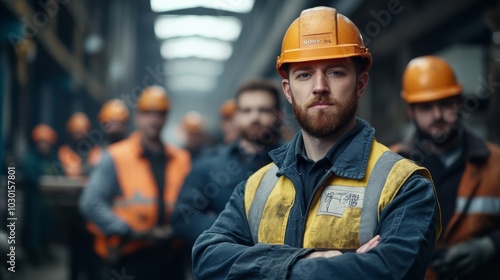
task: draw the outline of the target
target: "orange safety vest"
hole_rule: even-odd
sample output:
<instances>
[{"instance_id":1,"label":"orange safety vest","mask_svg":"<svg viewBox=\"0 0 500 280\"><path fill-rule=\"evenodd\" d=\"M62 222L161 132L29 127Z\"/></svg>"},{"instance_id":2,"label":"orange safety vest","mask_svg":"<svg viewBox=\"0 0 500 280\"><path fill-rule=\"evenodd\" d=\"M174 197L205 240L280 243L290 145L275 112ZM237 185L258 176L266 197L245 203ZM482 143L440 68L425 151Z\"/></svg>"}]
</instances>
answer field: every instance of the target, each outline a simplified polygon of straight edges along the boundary
<instances>
[{"instance_id":1,"label":"orange safety vest","mask_svg":"<svg viewBox=\"0 0 500 280\"><path fill-rule=\"evenodd\" d=\"M122 195L114 198L111 207L113 212L130 226L133 231L146 231L157 225L158 210L157 199L158 193L155 179L148 160L142 156L141 135L137 132L126 139L108 147L108 151L113 159L118 182ZM165 174L164 196L165 208L165 217L169 218L174 209L174 205L183 182L191 167L190 155L185 150L166 145L165 152L168 158ZM96 235L94 249L101 257L106 258L109 254L109 250L114 249L121 245L120 254L128 254L149 245L146 241L132 241L126 244L121 244L119 236L107 237L98 231L92 230Z\"/></svg>"},{"instance_id":2,"label":"orange safety vest","mask_svg":"<svg viewBox=\"0 0 500 280\"><path fill-rule=\"evenodd\" d=\"M457 206L455 212L443 233L442 240L436 246L437 250L443 247L452 246L461 243L470 239L482 237L500 229L500 147L488 142L486 144L491 154L483 163L479 164L467 161L459 185L457 197ZM492 279L493 276L500 276L500 266L495 262L481 267L469 277L459 279ZM439 279L435 272L428 268L425 278L427 280L435 280ZM391 146L394 152L398 152L399 149L404 150L407 148L401 144Z\"/></svg>"},{"instance_id":3,"label":"orange safety vest","mask_svg":"<svg viewBox=\"0 0 500 280\"><path fill-rule=\"evenodd\" d=\"M62 168L66 176L72 177L83 176L88 174L83 174L84 170L82 157L75 151L67 145L64 145L59 148L58 152L58 156L60 163L61 161ZM100 158L100 148L94 146L89 152L87 157L87 161L89 165L93 166L97 164Z\"/></svg>"}]
</instances>

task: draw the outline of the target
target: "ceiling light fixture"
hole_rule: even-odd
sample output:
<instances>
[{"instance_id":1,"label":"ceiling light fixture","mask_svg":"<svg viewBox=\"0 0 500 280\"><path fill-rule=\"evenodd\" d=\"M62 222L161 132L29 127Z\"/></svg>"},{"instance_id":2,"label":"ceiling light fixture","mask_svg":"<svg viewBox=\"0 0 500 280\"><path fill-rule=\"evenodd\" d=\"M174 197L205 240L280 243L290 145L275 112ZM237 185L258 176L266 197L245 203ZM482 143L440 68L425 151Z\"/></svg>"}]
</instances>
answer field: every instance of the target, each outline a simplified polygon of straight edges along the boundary
<instances>
[{"instance_id":1,"label":"ceiling light fixture","mask_svg":"<svg viewBox=\"0 0 500 280\"><path fill-rule=\"evenodd\" d=\"M182 38L166 40L162 43L160 51L163 58L168 59L182 58L195 57L215 60L224 61L228 59L232 54L233 49L230 43L218 40L195 37L185 37L187 38Z\"/></svg>"},{"instance_id":2,"label":"ceiling light fixture","mask_svg":"<svg viewBox=\"0 0 500 280\"><path fill-rule=\"evenodd\" d=\"M167 0L151 0L151 7L154 12L163 12L170 11L200 7L219 10L220 11L226 11L238 13L247 13L251 11L254 5L255 0L189 0L177 1Z\"/></svg>"},{"instance_id":3,"label":"ceiling light fixture","mask_svg":"<svg viewBox=\"0 0 500 280\"><path fill-rule=\"evenodd\" d=\"M198 36L228 41L235 41L241 33L242 25L241 21L237 17L221 16L199 16L195 15L175 16L167 15L169 16L159 16L156 20L154 29L156 36L160 39L165 39L177 37L194 36Z\"/></svg>"},{"instance_id":4,"label":"ceiling light fixture","mask_svg":"<svg viewBox=\"0 0 500 280\"><path fill-rule=\"evenodd\" d=\"M164 66L164 70L167 76L172 76L189 74L193 74L205 76L210 77L217 77L221 75L224 69L223 63L218 61L199 59L192 58L190 59L182 59L168 60Z\"/></svg>"},{"instance_id":5,"label":"ceiling light fixture","mask_svg":"<svg viewBox=\"0 0 500 280\"><path fill-rule=\"evenodd\" d=\"M212 78L198 75L178 75L180 76L171 77L167 79L166 83L166 87L169 92L183 93L195 93L197 94L202 93L206 93L210 92L214 90L217 84L217 79Z\"/></svg>"}]
</instances>

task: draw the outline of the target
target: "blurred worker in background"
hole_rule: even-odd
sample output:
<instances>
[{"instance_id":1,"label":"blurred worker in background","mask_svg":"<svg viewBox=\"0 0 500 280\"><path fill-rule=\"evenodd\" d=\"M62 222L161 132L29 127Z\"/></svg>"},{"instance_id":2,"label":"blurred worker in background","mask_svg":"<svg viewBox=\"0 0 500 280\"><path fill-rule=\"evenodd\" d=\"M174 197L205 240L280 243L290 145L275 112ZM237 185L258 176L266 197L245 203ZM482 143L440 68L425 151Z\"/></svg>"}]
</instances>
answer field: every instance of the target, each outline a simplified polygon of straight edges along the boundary
<instances>
[{"instance_id":1,"label":"blurred worker in background","mask_svg":"<svg viewBox=\"0 0 500 280\"><path fill-rule=\"evenodd\" d=\"M234 122L237 134L241 135L239 140L220 148L218 152L210 156L205 156L195 163L192 170L184 183L178 198L172 220L175 229L185 240L191 246L200 234L211 226L228 201L237 184L246 179L251 174L263 166L271 162L268 152L280 145L280 134L281 120L279 90L271 81L263 80L251 80L241 85L235 96L236 111L234 117Z\"/></svg>"},{"instance_id":2,"label":"blurred worker in background","mask_svg":"<svg viewBox=\"0 0 500 280\"><path fill-rule=\"evenodd\" d=\"M28 154L23 166L23 172L25 181L24 188L25 199L24 203L25 207L24 226L23 230L24 234L24 248L27 254L28 259L34 264L38 264L49 259L50 255L48 249L53 233L53 228L52 211L41 190L40 181L41 176L46 175L56 175L56 167L57 158L55 154L54 147L57 141L57 134L51 127L45 124L38 124L32 131L32 138L34 146Z\"/></svg>"},{"instance_id":3,"label":"blurred worker in background","mask_svg":"<svg viewBox=\"0 0 500 280\"><path fill-rule=\"evenodd\" d=\"M188 111L182 119L182 127L185 134L185 148L190 154L192 160L195 161L210 145L208 136L205 132L205 126L203 118L199 112L195 111Z\"/></svg>"},{"instance_id":4,"label":"blurred worker in background","mask_svg":"<svg viewBox=\"0 0 500 280\"><path fill-rule=\"evenodd\" d=\"M70 136L69 143L60 147L58 151L58 157L60 161L64 175L73 180L77 180L84 185L91 170L98 160L99 154L98 150L94 148L94 143L90 141L89 136L91 125L90 121L86 114L82 112L73 113L67 122L67 130ZM93 262L96 258L90 247L92 243L92 236L86 228L86 223L76 206L61 214L65 215L69 222L68 226L69 268L70 279L75 280L79 279L80 275L85 275L86 279L101 279L95 273L100 273ZM81 194L76 192L76 190L80 191L80 188L69 192L77 198Z\"/></svg>"},{"instance_id":5,"label":"blurred worker in background","mask_svg":"<svg viewBox=\"0 0 500 280\"><path fill-rule=\"evenodd\" d=\"M184 279L184 260L179 254L182 244L175 238L170 222L170 216L180 188L190 169L190 159L187 151L162 143L160 133L166 121L170 103L165 90L158 86L144 88L137 102L135 123L138 130L124 140L109 146L103 154L99 164L92 173L80 201L80 209L88 220L97 225L100 233L95 236L94 248L99 255L110 263L111 271L121 275L122 271L136 279Z\"/></svg>"},{"instance_id":6,"label":"blurred worker in background","mask_svg":"<svg viewBox=\"0 0 500 280\"><path fill-rule=\"evenodd\" d=\"M109 145L126 138L128 121L129 119L129 111L125 103L120 99L113 99L106 102L102 107L99 113L99 121L101 124L106 137L105 142L103 146Z\"/></svg>"},{"instance_id":7,"label":"blurred worker in background","mask_svg":"<svg viewBox=\"0 0 500 280\"><path fill-rule=\"evenodd\" d=\"M372 62L371 55L363 43L359 30L348 18L329 7L317 7L302 11L300 17L291 24L283 39L282 50L277 62L277 69L282 78L282 88L302 129L291 142L270 152L273 162L257 171L245 182L237 186L224 210L209 230L202 233L195 243L193 251L193 265L196 278L203 279L405 279L422 279L430 260L436 239L440 232L439 209L433 186L428 171L395 154L374 139L375 130L365 121L356 117L357 104L368 83L368 71Z\"/></svg>"},{"instance_id":8,"label":"blurred worker in background","mask_svg":"<svg viewBox=\"0 0 500 280\"><path fill-rule=\"evenodd\" d=\"M107 148L109 145L124 139L127 134L127 127L129 119L129 111L125 103L119 99L111 99L104 104L101 109L98 116L101 130L103 133L103 138L101 144L94 147L92 152L93 154L91 165L96 166L102 156L102 150Z\"/></svg>"},{"instance_id":9,"label":"blurred worker in background","mask_svg":"<svg viewBox=\"0 0 500 280\"><path fill-rule=\"evenodd\" d=\"M432 271L428 271L425 279L491 279L500 277L500 189L500 147L479 138L464 128L461 112L463 105L462 87L457 81L453 70L447 62L437 56L422 56L410 61L403 75L402 99L407 103L407 114L417 131L392 148L402 155L429 169L433 177L442 211L442 224L444 231L438 242L431 266Z\"/></svg>"},{"instance_id":10,"label":"blurred worker in background","mask_svg":"<svg viewBox=\"0 0 500 280\"><path fill-rule=\"evenodd\" d=\"M66 176L73 177L86 176L90 173L91 163L96 161L93 159L96 155L91 142L86 140L86 138L89 133L91 128L91 124L86 114L82 112L77 112L72 114L67 123L67 130L70 136L70 142L60 147L58 152L58 156L61 163L63 171Z\"/></svg>"},{"instance_id":11,"label":"blurred worker in background","mask_svg":"<svg viewBox=\"0 0 500 280\"><path fill-rule=\"evenodd\" d=\"M238 138L238 130L236 126L235 120L236 104L234 100L235 99L231 99L226 101L221 105L220 110L220 124L223 138L222 141L225 145L233 142Z\"/></svg>"},{"instance_id":12,"label":"blurred worker in background","mask_svg":"<svg viewBox=\"0 0 500 280\"><path fill-rule=\"evenodd\" d=\"M227 145L233 142L238 139L239 135L238 136L239 131L236 126L235 119L236 105L234 100L231 99L224 102L219 108L220 126L221 137L217 139L217 142L213 146L205 148L201 152L197 157L197 159L205 157L211 157L215 155L220 151L224 150Z\"/></svg>"},{"instance_id":13,"label":"blurred worker in background","mask_svg":"<svg viewBox=\"0 0 500 280\"><path fill-rule=\"evenodd\" d=\"M93 234L99 231L95 224L91 223L86 224L78 211L72 220L72 224L78 225L72 233L74 242L72 242L72 261L71 270L73 275L85 274L87 279L98 280L107 280L107 271L106 263L97 255L93 249L94 240ZM119 99L113 99L105 102L99 113L98 118L100 125L99 133L95 139L95 144L89 152L88 162L89 172L99 163L103 151L111 144L126 138L127 127L129 115L129 110L123 101Z\"/></svg>"}]
</instances>

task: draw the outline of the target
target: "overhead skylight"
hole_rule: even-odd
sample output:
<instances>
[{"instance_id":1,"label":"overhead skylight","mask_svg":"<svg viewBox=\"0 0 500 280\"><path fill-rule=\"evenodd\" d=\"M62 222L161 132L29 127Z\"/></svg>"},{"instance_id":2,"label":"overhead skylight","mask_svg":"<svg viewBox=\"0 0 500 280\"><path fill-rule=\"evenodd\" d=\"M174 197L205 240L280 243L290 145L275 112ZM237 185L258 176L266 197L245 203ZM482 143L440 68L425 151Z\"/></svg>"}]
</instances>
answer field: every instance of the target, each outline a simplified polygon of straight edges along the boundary
<instances>
[{"instance_id":1,"label":"overhead skylight","mask_svg":"<svg viewBox=\"0 0 500 280\"><path fill-rule=\"evenodd\" d=\"M231 44L223 41L196 37L188 37L184 38L172 39L163 42L161 46L161 54L163 58L167 59L182 58L195 57L223 61L228 59L231 55L233 50Z\"/></svg>"},{"instance_id":2,"label":"overhead skylight","mask_svg":"<svg viewBox=\"0 0 500 280\"><path fill-rule=\"evenodd\" d=\"M180 76L175 76L168 78L165 85L168 90L174 92L181 92L186 93L184 92L190 93L188 92L197 93L206 93L214 90L217 84L217 79L212 78L198 75L178 75Z\"/></svg>"},{"instance_id":3,"label":"overhead skylight","mask_svg":"<svg viewBox=\"0 0 500 280\"><path fill-rule=\"evenodd\" d=\"M237 17L221 16L199 16L195 15L175 16L168 15L158 17L155 23L155 34L160 39L164 39L176 37L194 36L198 36L219 39L219 40L234 41L239 37L242 26L241 22Z\"/></svg>"},{"instance_id":4,"label":"overhead skylight","mask_svg":"<svg viewBox=\"0 0 500 280\"><path fill-rule=\"evenodd\" d=\"M210 77L216 77L222 74L224 67L222 62L215 61L211 60L193 59L178 59L174 60L169 60L165 63L164 70L167 76L181 75L190 74L195 74Z\"/></svg>"},{"instance_id":5,"label":"overhead skylight","mask_svg":"<svg viewBox=\"0 0 500 280\"><path fill-rule=\"evenodd\" d=\"M254 0L188 0L178 1L166 0L151 0L151 7L154 12L163 12L170 11L200 7L218 10L221 11L226 11L238 13L247 13L251 11L254 5Z\"/></svg>"}]
</instances>

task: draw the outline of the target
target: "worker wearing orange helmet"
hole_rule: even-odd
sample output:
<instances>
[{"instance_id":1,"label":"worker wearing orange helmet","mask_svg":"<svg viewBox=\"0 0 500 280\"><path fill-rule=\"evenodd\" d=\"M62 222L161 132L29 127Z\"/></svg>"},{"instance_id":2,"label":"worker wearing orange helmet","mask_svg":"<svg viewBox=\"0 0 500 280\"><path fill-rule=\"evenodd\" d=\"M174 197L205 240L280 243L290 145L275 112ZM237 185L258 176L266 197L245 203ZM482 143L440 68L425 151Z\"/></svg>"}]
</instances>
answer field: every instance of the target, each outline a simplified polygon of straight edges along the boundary
<instances>
[{"instance_id":1,"label":"worker wearing orange helmet","mask_svg":"<svg viewBox=\"0 0 500 280\"><path fill-rule=\"evenodd\" d=\"M24 225L23 230L25 239L24 246L25 252L29 261L35 264L39 264L44 261L44 257L48 254L48 247L52 239L53 229L53 221L50 207L42 192L40 185L40 177L46 175L57 175L55 165L57 161L54 151L54 146L57 142L57 134L48 124L38 124L33 129L31 134L34 146L29 152L23 164L23 173L24 183L23 188L24 192Z\"/></svg>"},{"instance_id":2,"label":"worker wearing orange helmet","mask_svg":"<svg viewBox=\"0 0 500 280\"><path fill-rule=\"evenodd\" d=\"M238 130L235 124L234 117L236 110L236 105L234 99L229 99L222 104L220 108L220 123L223 136L223 144L230 144L238 138Z\"/></svg>"},{"instance_id":3,"label":"worker wearing orange helmet","mask_svg":"<svg viewBox=\"0 0 500 280\"><path fill-rule=\"evenodd\" d=\"M66 128L70 137L68 143L60 147L58 151L58 156L64 175L71 179L79 181L83 185L86 181L91 171L98 162L100 155L100 150L90 138L90 134L92 126L87 114L80 112L76 112L71 115L66 124ZM70 216L68 227L69 270L70 278L74 279L80 274L85 275L89 278L98 280L103 278L98 275L104 274L98 269L102 266L93 252L90 248L92 241L92 235L87 231L85 220L76 208L70 208L67 214Z\"/></svg>"},{"instance_id":4,"label":"worker wearing orange helmet","mask_svg":"<svg viewBox=\"0 0 500 280\"><path fill-rule=\"evenodd\" d=\"M234 101L236 106L234 124L239 138L231 143L217 147L215 151L205 153L196 163L187 177L180 192L172 218L172 222L176 231L180 233L187 244L192 245L200 234L211 226L218 216L223 210L236 186L254 172L271 162L268 152L280 146L281 142L280 132L281 128L281 112L280 91L274 82L261 79L252 79L241 84L236 92ZM199 203L200 199L204 203Z\"/></svg>"},{"instance_id":5,"label":"worker wearing orange helmet","mask_svg":"<svg viewBox=\"0 0 500 280\"><path fill-rule=\"evenodd\" d=\"M427 170L392 152L374 139L375 130L365 121L356 117L357 103L368 83L368 70L373 62L370 53L364 45L359 31L353 22L330 7L316 7L303 11L287 30L283 40L281 53L277 60L277 72L283 77L282 86L285 96L292 107L301 129L289 143L270 152L273 162L262 168L236 187L226 207L212 226L197 239L193 251L193 269L197 279L385 279L423 279L436 240L440 232L439 209L434 188Z\"/></svg>"},{"instance_id":6,"label":"worker wearing orange helmet","mask_svg":"<svg viewBox=\"0 0 500 280\"><path fill-rule=\"evenodd\" d=\"M463 104L462 86L458 82L450 65L444 60L435 56L423 56L412 59L408 64L403 75L403 89L400 95L407 105L407 114L417 131L392 148L402 155L429 169L433 177L442 211L443 234L440 238L426 279L490 279L500 275L500 268L497 264L500 259L500 189L497 184L500 180L500 147L477 137L464 127L461 112Z\"/></svg>"},{"instance_id":7,"label":"worker wearing orange helmet","mask_svg":"<svg viewBox=\"0 0 500 280\"><path fill-rule=\"evenodd\" d=\"M193 161L197 159L208 147L209 139L208 135L205 132L205 124L202 116L199 112L195 111L189 111L183 116L182 121L182 127L185 137L185 149L189 152L191 157Z\"/></svg>"},{"instance_id":8,"label":"worker wearing orange helmet","mask_svg":"<svg viewBox=\"0 0 500 280\"><path fill-rule=\"evenodd\" d=\"M102 142L95 146L92 151L91 164L94 166L98 164L102 154L102 150L108 147L109 145L124 139L126 137L128 121L129 121L129 111L125 103L120 99L111 99L104 104L99 112L98 119L100 124L100 128L104 135Z\"/></svg>"},{"instance_id":9,"label":"worker wearing orange helmet","mask_svg":"<svg viewBox=\"0 0 500 280\"><path fill-rule=\"evenodd\" d=\"M120 99L111 99L104 104L100 110L98 118L102 128L106 136L106 144L111 144L123 140L126 136L127 126L129 119L129 111L125 103Z\"/></svg>"},{"instance_id":10,"label":"worker wearing orange helmet","mask_svg":"<svg viewBox=\"0 0 500 280\"><path fill-rule=\"evenodd\" d=\"M163 143L160 136L170 108L170 102L164 89L158 85L144 88L137 102L135 121L137 130L124 140L111 145L104 151L100 162L91 175L80 200L80 210L88 220L97 226L94 248L99 255L110 263L112 269L119 271L126 267L127 275L132 275L140 279L164 279L166 274L171 279L183 279L184 267L178 252L181 247L170 225L170 216L181 185L190 168L190 158L187 151Z\"/></svg>"},{"instance_id":11,"label":"worker wearing orange helmet","mask_svg":"<svg viewBox=\"0 0 500 280\"><path fill-rule=\"evenodd\" d=\"M224 102L220 107L219 112L220 123L220 127L222 134L222 138L218 140L216 144L212 147L208 147L206 144L199 149L200 151L196 157L198 160L202 155L203 157L207 156L209 157L216 154L220 151L224 149L225 146L230 144L237 140L239 136L239 130L236 125L235 119L236 105L235 101L233 99L229 99Z\"/></svg>"},{"instance_id":12,"label":"worker wearing orange helmet","mask_svg":"<svg viewBox=\"0 0 500 280\"><path fill-rule=\"evenodd\" d=\"M72 114L66 124L66 127L70 137L69 143L61 146L58 151L58 155L63 171L66 176L73 177L87 176L89 174L92 163L93 154L95 151L91 142L86 139L90 131L91 127L90 120L86 114L82 112L77 112Z\"/></svg>"}]
</instances>

